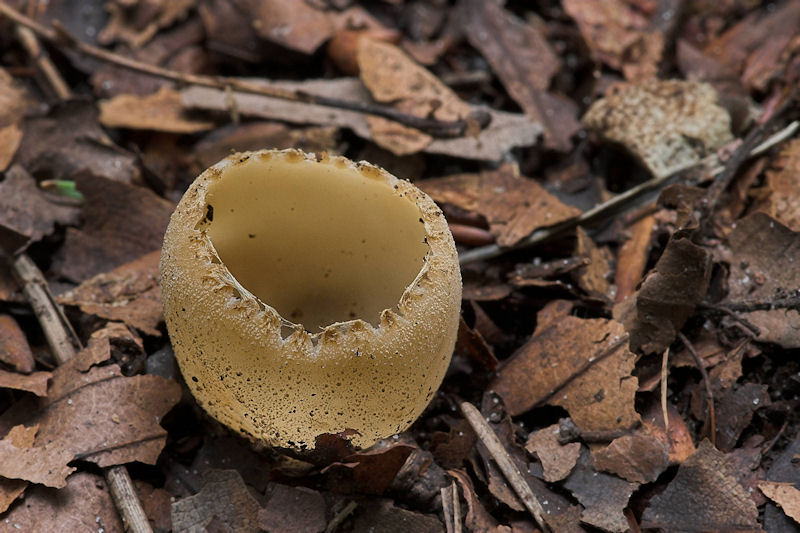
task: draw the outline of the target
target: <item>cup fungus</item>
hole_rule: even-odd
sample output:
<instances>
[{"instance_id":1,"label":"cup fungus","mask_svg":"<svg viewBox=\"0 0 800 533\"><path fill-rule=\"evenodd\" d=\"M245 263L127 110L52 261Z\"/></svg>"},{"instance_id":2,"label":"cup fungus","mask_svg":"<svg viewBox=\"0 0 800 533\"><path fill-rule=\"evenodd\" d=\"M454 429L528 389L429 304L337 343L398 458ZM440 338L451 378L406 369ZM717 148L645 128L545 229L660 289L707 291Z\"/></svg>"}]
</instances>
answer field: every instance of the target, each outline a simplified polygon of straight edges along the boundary
<instances>
[{"instance_id":1,"label":"cup fungus","mask_svg":"<svg viewBox=\"0 0 800 533\"><path fill-rule=\"evenodd\" d=\"M461 298L461 279L455 246L443 215L431 199L413 185L367 163L354 163L342 157L313 157L297 150L238 153L209 168L195 180L176 208L166 232L160 264L165 317L180 368L195 398L210 415L251 440L273 446L303 450L314 448L317 435L350 431L353 444L364 447L407 428L429 403L445 374L455 342Z\"/></svg>"}]
</instances>

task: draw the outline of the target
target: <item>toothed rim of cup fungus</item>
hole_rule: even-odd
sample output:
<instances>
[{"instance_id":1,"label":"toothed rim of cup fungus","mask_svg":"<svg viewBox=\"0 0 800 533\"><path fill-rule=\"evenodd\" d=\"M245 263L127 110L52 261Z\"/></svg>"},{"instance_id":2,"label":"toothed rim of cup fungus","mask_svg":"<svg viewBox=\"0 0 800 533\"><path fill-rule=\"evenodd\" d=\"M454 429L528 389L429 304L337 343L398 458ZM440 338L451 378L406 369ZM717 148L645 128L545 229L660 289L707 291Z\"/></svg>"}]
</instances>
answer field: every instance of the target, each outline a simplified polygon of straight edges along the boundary
<instances>
[{"instance_id":1,"label":"toothed rim of cup fungus","mask_svg":"<svg viewBox=\"0 0 800 533\"><path fill-rule=\"evenodd\" d=\"M197 401L215 419L259 444L310 451L321 434L349 434L353 444L361 448L406 429L422 413L443 379L455 344L461 297L461 277L455 245L442 212L424 192L372 164L324 155L316 157L297 150L263 151L234 154L206 170L192 184L176 208L166 232L160 266L164 312L175 354L186 382Z\"/></svg>"}]
</instances>

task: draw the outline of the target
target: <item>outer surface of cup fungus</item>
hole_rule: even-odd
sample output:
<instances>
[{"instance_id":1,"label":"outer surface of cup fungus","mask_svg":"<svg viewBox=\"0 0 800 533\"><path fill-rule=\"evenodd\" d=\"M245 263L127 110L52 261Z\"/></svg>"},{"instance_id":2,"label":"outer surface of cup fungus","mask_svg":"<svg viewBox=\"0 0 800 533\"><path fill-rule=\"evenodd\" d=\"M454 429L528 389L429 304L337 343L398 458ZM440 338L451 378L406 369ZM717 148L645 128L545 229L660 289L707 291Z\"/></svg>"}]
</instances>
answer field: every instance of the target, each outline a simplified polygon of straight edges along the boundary
<instances>
[{"instance_id":1,"label":"outer surface of cup fungus","mask_svg":"<svg viewBox=\"0 0 800 533\"><path fill-rule=\"evenodd\" d=\"M251 439L274 446L311 450L318 435L356 430L352 443L363 447L407 428L422 412L441 383L455 344L461 294L461 277L454 243L443 215L430 198L414 186L374 166L337 157L314 158L297 150L238 153L209 168L195 180L176 208L166 233L160 267L165 316L177 359L187 383L198 402L214 418Z\"/></svg>"}]
</instances>

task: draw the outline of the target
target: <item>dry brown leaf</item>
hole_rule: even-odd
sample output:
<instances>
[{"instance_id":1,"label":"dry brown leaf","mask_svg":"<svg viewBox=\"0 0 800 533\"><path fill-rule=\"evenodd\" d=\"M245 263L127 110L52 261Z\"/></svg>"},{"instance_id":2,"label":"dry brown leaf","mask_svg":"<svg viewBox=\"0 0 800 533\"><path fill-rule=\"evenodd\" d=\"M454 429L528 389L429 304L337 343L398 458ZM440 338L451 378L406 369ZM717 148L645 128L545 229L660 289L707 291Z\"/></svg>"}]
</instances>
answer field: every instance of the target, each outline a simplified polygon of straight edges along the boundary
<instances>
[{"instance_id":1,"label":"dry brown leaf","mask_svg":"<svg viewBox=\"0 0 800 533\"><path fill-rule=\"evenodd\" d=\"M728 297L722 302L758 302L767 303L789 294L800 286L800 235L764 213L757 212L737 222L732 232L728 235L729 249L720 251L719 257L730 264L730 272L728 282ZM800 312L796 309L774 309L741 313L741 316L760 328L759 340L776 343L787 349L800 347Z\"/></svg>"},{"instance_id":2,"label":"dry brown leaf","mask_svg":"<svg viewBox=\"0 0 800 533\"><path fill-rule=\"evenodd\" d=\"M667 409L668 427L665 431L663 411L659 402L653 400L643 416L643 425L652 433L659 436L663 440L667 440L669 444L669 458L670 464L680 464L691 456L696 450L689 430L685 422L673 405L669 403Z\"/></svg>"},{"instance_id":3,"label":"dry brown leaf","mask_svg":"<svg viewBox=\"0 0 800 533\"><path fill-rule=\"evenodd\" d=\"M15 161L33 175L44 175L51 179L71 180L76 172L85 170L112 180L128 183L137 183L141 181L141 173L135 156L114 144L98 123L98 111L94 103L76 99L62 102L53 106L45 116L29 117L23 121L23 139L17 152Z\"/></svg>"},{"instance_id":4,"label":"dry brown leaf","mask_svg":"<svg viewBox=\"0 0 800 533\"><path fill-rule=\"evenodd\" d=\"M571 103L547 92L552 77L561 68L561 62L539 29L521 20L503 8L500 3L480 0L463 0L460 8L465 34L470 43L485 57L512 97L531 119L544 126L546 146L557 150L568 151L571 147L570 137L581 128L577 118L577 108Z\"/></svg>"},{"instance_id":5,"label":"dry brown leaf","mask_svg":"<svg viewBox=\"0 0 800 533\"><path fill-rule=\"evenodd\" d=\"M8 167L13 159L21 142L23 134L21 129L18 124L11 124L0 129L0 172L5 171Z\"/></svg>"},{"instance_id":6,"label":"dry brown leaf","mask_svg":"<svg viewBox=\"0 0 800 533\"><path fill-rule=\"evenodd\" d=\"M322 473L327 475L326 482L329 489L347 493L348 492L379 495L384 493L390 486L414 448L405 444L398 443L383 448L379 446L350 455L338 462L331 464L323 469Z\"/></svg>"},{"instance_id":7,"label":"dry brown leaf","mask_svg":"<svg viewBox=\"0 0 800 533\"><path fill-rule=\"evenodd\" d=\"M29 484L27 481L20 479L8 479L0 477L0 513L4 513L8 508L25 490ZM39 426L27 427L20 425L12 428L5 437L8 443L18 448L29 448L33 446L36 434Z\"/></svg>"},{"instance_id":8,"label":"dry brown leaf","mask_svg":"<svg viewBox=\"0 0 800 533\"><path fill-rule=\"evenodd\" d=\"M718 105L716 92L710 85L688 81L672 80L656 80L637 84L616 84L611 87L604 98L594 103L583 117L584 126L608 142L619 143L656 176L664 176L685 165L694 163L732 140L730 116L726 110Z\"/></svg>"},{"instance_id":9,"label":"dry brown leaf","mask_svg":"<svg viewBox=\"0 0 800 533\"><path fill-rule=\"evenodd\" d=\"M3 531L13 532L18 531L32 532L59 531L97 531L101 529L106 533L121 533L125 531L105 481L102 476L86 472L77 472L68 478L66 487L58 490L41 486L32 487L26 493L24 501L12 507L2 520Z\"/></svg>"},{"instance_id":10,"label":"dry brown leaf","mask_svg":"<svg viewBox=\"0 0 800 533\"><path fill-rule=\"evenodd\" d=\"M84 282L74 289L58 296L58 302L64 305L78 306L83 312L111 320L123 321L126 325L137 329L148 335L161 336L158 326L163 320L161 293L158 281L158 268L161 250L156 250L107 273L100 274Z\"/></svg>"},{"instance_id":11,"label":"dry brown leaf","mask_svg":"<svg viewBox=\"0 0 800 533\"><path fill-rule=\"evenodd\" d=\"M182 91L182 103L188 108L216 111L230 112L233 106L242 115L302 124L314 124L351 128L359 137L372 140L371 129L364 115L356 112L315 105L310 105L257 95L236 93L231 96L220 90L198 87L191 87ZM535 143L542 131L540 126L525 115L481 108L473 108L489 112L492 122L476 136L435 139L424 148L424 152L477 160L498 161L513 147L528 146ZM310 94L364 103L372 102L372 97L358 78L328 79L299 82L275 82L274 86L288 90L297 90Z\"/></svg>"},{"instance_id":12,"label":"dry brown leaf","mask_svg":"<svg viewBox=\"0 0 800 533\"><path fill-rule=\"evenodd\" d=\"M464 521L464 525L471 531L478 533L488 533L496 530L498 523L494 517L489 513L475 492L474 486L469 476L463 470L448 470L449 475L453 477L461 489L461 495L465 501L467 506L467 512Z\"/></svg>"},{"instance_id":13,"label":"dry brown leaf","mask_svg":"<svg viewBox=\"0 0 800 533\"><path fill-rule=\"evenodd\" d=\"M766 90L770 81L784 70L786 62L791 56L789 52L800 25L800 6L795 2L786 2L774 9L756 9L706 46L705 51L708 55L741 75L743 83L758 90Z\"/></svg>"},{"instance_id":14,"label":"dry brown leaf","mask_svg":"<svg viewBox=\"0 0 800 533\"><path fill-rule=\"evenodd\" d=\"M57 203L57 198L41 190L38 186L34 178L19 165L15 165L5 173L5 178L0 184L0 224L32 241L38 241L53 232L56 224L69 225L77 223L79 216L79 208L73 205L64 205Z\"/></svg>"},{"instance_id":15,"label":"dry brown leaf","mask_svg":"<svg viewBox=\"0 0 800 533\"><path fill-rule=\"evenodd\" d=\"M135 461L154 464L166 440L166 433L159 423L162 417L180 399L180 388L175 382L147 374L124 379L117 365L93 366L110 358L109 331L101 330L92 336L89 346L54 371L47 397L39 400L33 413L26 404L17 403L0 417L3 425L24 423L28 425L37 424L39 428L34 447L21 449L4 439L0 464L0 476L22 478L52 486L63 486L70 471L66 464L77 458L96 463L100 466L108 466ZM14 465L28 460L29 468L17 469Z\"/></svg>"},{"instance_id":16,"label":"dry brown leaf","mask_svg":"<svg viewBox=\"0 0 800 533\"><path fill-rule=\"evenodd\" d=\"M391 500L380 499L382 500L369 500L360 505L355 514L354 531L360 531L374 533L393 533L397 531L403 531L423 533L444 533L444 526L437 516L409 511L396 506Z\"/></svg>"},{"instance_id":17,"label":"dry brown leaf","mask_svg":"<svg viewBox=\"0 0 800 533\"><path fill-rule=\"evenodd\" d=\"M571 272L571 277L580 288L593 297L611 301L611 286L609 279L611 272L611 254L607 247L598 247L582 227L578 227L576 231L577 237L576 247L574 253L576 257L583 258L586 264Z\"/></svg>"},{"instance_id":18,"label":"dry brown leaf","mask_svg":"<svg viewBox=\"0 0 800 533\"><path fill-rule=\"evenodd\" d=\"M13 316L6 314L0 314L0 361L12 367L16 372L25 373L31 373L35 368L35 361L30 346L24 333Z\"/></svg>"},{"instance_id":19,"label":"dry brown leaf","mask_svg":"<svg viewBox=\"0 0 800 533\"><path fill-rule=\"evenodd\" d=\"M676 476L662 493L653 497L642 515L641 527L646 528L661 528L668 531L716 531L761 532L758 522L758 511L749 494L736 480L735 473L724 456L705 439L698 447L696 452L679 467Z\"/></svg>"},{"instance_id":20,"label":"dry brown leaf","mask_svg":"<svg viewBox=\"0 0 800 533\"><path fill-rule=\"evenodd\" d=\"M629 481L639 483L647 483L655 481L659 476L669 465L669 444L662 434L651 432L645 426L630 434L614 439L610 444L603 448L594 449L591 454L593 466L600 471L612 473Z\"/></svg>"},{"instance_id":21,"label":"dry brown leaf","mask_svg":"<svg viewBox=\"0 0 800 533\"><path fill-rule=\"evenodd\" d=\"M188 134L210 129L214 127L213 121L195 119L185 116L179 92L167 87L162 87L155 93L143 96L132 94L120 94L109 100L101 100L98 105L100 110L99 122L105 126L112 128L124 128Z\"/></svg>"},{"instance_id":22,"label":"dry brown leaf","mask_svg":"<svg viewBox=\"0 0 800 533\"><path fill-rule=\"evenodd\" d=\"M319 492L303 487L294 487L278 484L271 484L271 493L265 507L258 511L258 526L263 530L268 532L303 533L318 533L324 531L327 525L325 500Z\"/></svg>"},{"instance_id":23,"label":"dry brown leaf","mask_svg":"<svg viewBox=\"0 0 800 533\"><path fill-rule=\"evenodd\" d=\"M563 0L564 9L576 22L595 59L622 71L628 81L642 81L656 76L664 47L664 37L661 32L651 27L649 16L653 13L644 13L634 8L633 3L622 0L605 0L601 2L590 0Z\"/></svg>"},{"instance_id":24,"label":"dry brown leaf","mask_svg":"<svg viewBox=\"0 0 800 533\"><path fill-rule=\"evenodd\" d=\"M783 510L786 515L800 523L800 489L796 488L794 483L783 483L766 481L758 482L759 489L769 498L779 505Z\"/></svg>"},{"instance_id":25,"label":"dry brown leaf","mask_svg":"<svg viewBox=\"0 0 800 533\"><path fill-rule=\"evenodd\" d=\"M24 85L20 83L12 76L4 68L0 67L0 129L17 123L23 117L26 112L32 108L35 102L31 95Z\"/></svg>"},{"instance_id":26,"label":"dry brown leaf","mask_svg":"<svg viewBox=\"0 0 800 533\"><path fill-rule=\"evenodd\" d=\"M632 428L641 419L634 409L634 399L638 380L630 375L636 357L628 350L623 326L616 321L602 319L582 319L568 315L571 305L557 300L547 305L537 316L537 328L531 338L510 358L499 372L491 386L503 399L510 415L516 416L543 402L566 407L578 428L585 432L610 432Z\"/></svg>"},{"instance_id":27,"label":"dry brown leaf","mask_svg":"<svg viewBox=\"0 0 800 533\"><path fill-rule=\"evenodd\" d=\"M47 395L47 384L53 373L45 371L35 372L28 374L23 374L16 372L11 372L0 369L0 388L6 388L30 392L41 397Z\"/></svg>"},{"instance_id":28,"label":"dry brown leaf","mask_svg":"<svg viewBox=\"0 0 800 533\"><path fill-rule=\"evenodd\" d=\"M627 507L631 495L638 487L639 483L631 483L617 477L596 471L592 466L588 451L584 448L581 452L578 464L570 475L564 482L564 487L571 491L584 508L581 514L581 521L609 532L622 533L629 531L629 523L622 511Z\"/></svg>"},{"instance_id":29,"label":"dry brown leaf","mask_svg":"<svg viewBox=\"0 0 800 533\"><path fill-rule=\"evenodd\" d=\"M356 56L362 81L377 102L391 105L402 112L423 118L428 117L446 121L453 121L466 118L472 111L472 107L461 99L448 87L432 74L409 57L402 49L389 43L366 38L358 41ZM406 155L423 150L434 139L428 134L379 117L366 116L376 143L397 155Z\"/></svg>"},{"instance_id":30,"label":"dry brown leaf","mask_svg":"<svg viewBox=\"0 0 800 533\"><path fill-rule=\"evenodd\" d=\"M708 288L711 271L711 258L707 251L684 238L670 240L654 268L648 273L634 297L617 305L614 310L615 318L622 320L631 337L630 342L632 349L648 353L661 353L672 343L685 322L694 311L696 305L704 298Z\"/></svg>"},{"instance_id":31,"label":"dry brown leaf","mask_svg":"<svg viewBox=\"0 0 800 533\"><path fill-rule=\"evenodd\" d=\"M736 385L722 394L717 393L714 398L716 409L716 437L715 444L720 451L729 452L736 446L743 431L750 425L755 411L771 404L767 384L762 385L755 383L748 383L740 386Z\"/></svg>"},{"instance_id":32,"label":"dry brown leaf","mask_svg":"<svg viewBox=\"0 0 800 533\"><path fill-rule=\"evenodd\" d=\"M580 210L562 203L534 180L520 176L517 169L511 165L507 164L494 171L486 171L479 174L466 174L419 181L416 185L438 202L449 203L461 208L479 213L487 219L491 233L497 237L497 243L502 246L509 246L515 244L535 230L544 227L551 226L580 214Z\"/></svg>"},{"instance_id":33,"label":"dry brown leaf","mask_svg":"<svg viewBox=\"0 0 800 533\"><path fill-rule=\"evenodd\" d=\"M796 487L800 486L800 470L797 459L800 455L800 436L797 436L774 460L767 473L766 480L772 482L787 483L791 483ZM776 505L768 503L764 512L764 524L766 531L792 531L792 527L796 528L796 524L783 513Z\"/></svg>"},{"instance_id":34,"label":"dry brown leaf","mask_svg":"<svg viewBox=\"0 0 800 533\"><path fill-rule=\"evenodd\" d=\"M76 185L86 198L82 211L83 224L82 229L68 228L64 245L54 255L53 270L69 280L80 282L97 274L110 271L145 254L161 248L164 231L175 205L158 196L149 189L131 185L86 172L82 172L75 176Z\"/></svg>"},{"instance_id":35,"label":"dry brown leaf","mask_svg":"<svg viewBox=\"0 0 800 533\"><path fill-rule=\"evenodd\" d=\"M335 29L332 17L326 12L320 10L304 1L268 0L245 0L240 4L246 7L252 18L252 24L261 38L301 53L312 54L326 41L331 37Z\"/></svg>"},{"instance_id":36,"label":"dry brown leaf","mask_svg":"<svg viewBox=\"0 0 800 533\"><path fill-rule=\"evenodd\" d=\"M533 432L529 436L525 447L528 452L537 456L542 465L544 480L548 482L554 482L562 480L570 473L577 462L580 454L580 443L576 442L563 444L558 441L559 424L555 424L546 428Z\"/></svg>"},{"instance_id":37,"label":"dry brown leaf","mask_svg":"<svg viewBox=\"0 0 800 533\"><path fill-rule=\"evenodd\" d=\"M615 302L618 303L633 295L644 273L650 247L651 234L655 225L655 217L651 215L642 218L630 227L630 236L620 247L617 255L615 281L617 288Z\"/></svg>"},{"instance_id":38,"label":"dry brown leaf","mask_svg":"<svg viewBox=\"0 0 800 533\"><path fill-rule=\"evenodd\" d=\"M196 0L146 0L139 2L131 3L124 0L117 0L104 3L110 14L108 24L98 33L98 42L106 45L116 42L123 42L135 49L141 47L151 39L159 29L167 27L186 16L190 9L194 7Z\"/></svg>"},{"instance_id":39,"label":"dry brown leaf","mask_svg":"<svg viewBox=\"0 0 800 533\"><path fill-rule=\"evenodd\" d=\"M771 162L770 168L766 173L766 182L763 188L763 197L758 203L756 209L765 212L794 231L800 231L800 182L800 139L793 139L786 142L781 148L779 153Z\"/></svg>"},{"instance_id":40,"label":"dry brown leaf","mask_svg":"<svg viewBox=\"0 0 800 533\"><path fill-rule=\"evenodd\" d=\"M205 531L215 517L219 520L225 531L258 531L257 514L259 510L259 504L250 493L238 472L231 470L210 471L205 477L203 488L195 495L176 501L172 505L172 519L173 531L184 533Z\"/></svg>"}]
</instances>

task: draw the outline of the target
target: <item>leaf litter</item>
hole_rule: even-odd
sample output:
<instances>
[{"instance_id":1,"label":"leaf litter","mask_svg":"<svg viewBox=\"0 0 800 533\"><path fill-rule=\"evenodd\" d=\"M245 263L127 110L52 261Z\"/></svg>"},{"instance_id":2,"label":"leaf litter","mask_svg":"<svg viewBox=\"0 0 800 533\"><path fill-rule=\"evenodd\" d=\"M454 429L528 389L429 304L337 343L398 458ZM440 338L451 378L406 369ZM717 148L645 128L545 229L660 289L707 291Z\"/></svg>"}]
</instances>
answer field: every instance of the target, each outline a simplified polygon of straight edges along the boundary
<instances>
[{"instance_id":1,"label":"leaf litter","mask_svg":"<svg viewBox=\"0 0 800 533\"><path fill-rule=\"evenodd\" d=\"M674 2L644 0L521 2L183 1L95 1L82 14L67 2L40 3L32 12L46 28L57 18L83 43L61 36L56 54L50 36L34 27L41 54L2 16L4 67L0 72L0 307L0 513L0 530L123 530L99 467L126 464L149 522L156 531L393 531L401 524L411 531L533 531L539 526L530 499L541 505L543 522L554 531L705 530L778 531L796 529L798 498L798 348L797 203L796 83L798 78L797 2L699 4L676 15ZM157 279L158 249L174 203L195 175L233 150L292 146L378 162L427 191L443 208L461 252L481 252L481 261L463 265L464 304L456 352L441 389L413 428L364 451L351 448L345 435L323 435L318 456L289 457L239 441L202 414L180 383L163 323ZM42 330L8 264L21 249L35 261L86 349L57 368ZM324 102L328 98L424 120L458 122L462 130L444 135ZM491 444L458 411L464 401L477 406L500 445ZM241 80L296 93L301 102L235 89ZM169 70L169 80L143 71L137 61ZM79 48L102 45L106 59L88 58ZM746 151L769 138L768 149L748 159Z\"/></svg>"}]
</instances>

